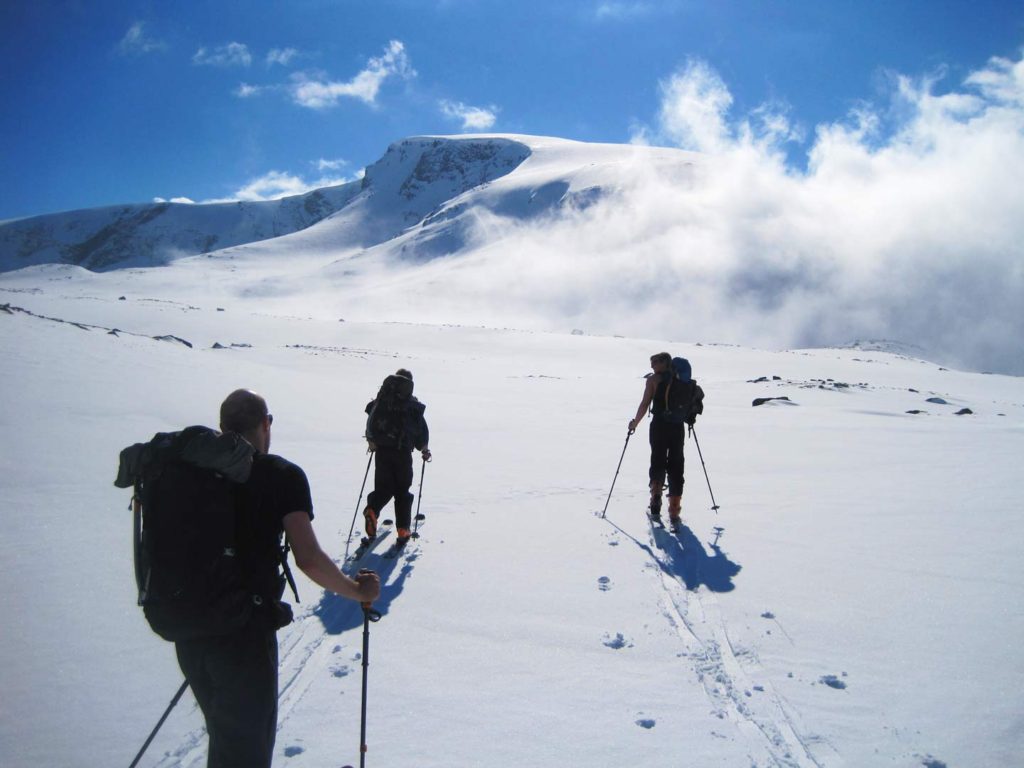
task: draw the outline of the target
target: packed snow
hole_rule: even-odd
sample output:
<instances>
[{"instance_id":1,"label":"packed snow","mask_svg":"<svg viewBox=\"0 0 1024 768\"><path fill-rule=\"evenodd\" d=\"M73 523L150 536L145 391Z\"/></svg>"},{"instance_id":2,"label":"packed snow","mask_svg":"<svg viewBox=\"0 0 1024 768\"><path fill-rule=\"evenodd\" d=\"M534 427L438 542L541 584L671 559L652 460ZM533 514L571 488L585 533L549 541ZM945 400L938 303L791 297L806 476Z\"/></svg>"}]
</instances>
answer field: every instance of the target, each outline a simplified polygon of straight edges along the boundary
<instances>
[{"instance_id":1,"label":"packed snow","mask_svg":"<svg viewBox=\"0 0 1024 768\"><path fill-rule=\"evenodd\" d=\"M1024 632L1020 456L1024 455L1024 382L1019 378L953 370L869 343L844 348L767 351L691 338L633 338L462 325L356 321L306 311L303 298L234 293L217 270L182 263L149 271L117 270L100 275L64 265L0 274L0 348L5 372L2 449L6 522L0 564L3 573L0 762L12 766L128 765L182 681L171 646L152 634L135 602L128 493L112 487L120 448L166 430L215 421L220 399L242 385L264 393L275 416L272 450L303 465L310 478L320 541L342 563L366 465L363 409L386 373L411 368L431 427L433 462L417 466L423 534L396 559L367 556L385 584L370 638L367 766L962 766L1015 764L1023 750L1024 670L1017 645ZM362 621L358 606L325 594L297 572L301 599L295 622L281 632L280 714L274 766L297 768L358 764ZM693 441L688 439L682 531L652 530L645 516L647 446L644 428L626 440L650 354L664 350L687 357L708 398ZM205 765L203 720L188 693L166 722L140 765L171 768ZM247 280L272 279L284 265L250 263ZM623 464L602 517L620 457Z\"/></svg>"}]
</instances>

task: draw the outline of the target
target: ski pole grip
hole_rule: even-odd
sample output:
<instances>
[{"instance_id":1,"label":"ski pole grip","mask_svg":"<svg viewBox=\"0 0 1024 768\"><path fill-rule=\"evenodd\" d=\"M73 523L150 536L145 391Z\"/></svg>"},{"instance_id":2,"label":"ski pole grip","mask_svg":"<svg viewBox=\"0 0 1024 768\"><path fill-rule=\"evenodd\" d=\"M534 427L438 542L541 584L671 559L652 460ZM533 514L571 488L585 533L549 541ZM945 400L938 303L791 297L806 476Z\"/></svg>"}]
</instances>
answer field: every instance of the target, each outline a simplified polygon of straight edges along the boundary
<instances>
[{"instance_id":1,"label":"ski pole grip","mask_svg":"<svg viewBox=\"0 0 1024 768\"><path fill-rule=\"evenodd\" d=\"M359 602L367 619L372 622L378 622L383 615L378 611L372 608L372 602ZM364 568L359 570L357 575L374 574L375 572L371 569Z\"/></svg>"}]
</instances>

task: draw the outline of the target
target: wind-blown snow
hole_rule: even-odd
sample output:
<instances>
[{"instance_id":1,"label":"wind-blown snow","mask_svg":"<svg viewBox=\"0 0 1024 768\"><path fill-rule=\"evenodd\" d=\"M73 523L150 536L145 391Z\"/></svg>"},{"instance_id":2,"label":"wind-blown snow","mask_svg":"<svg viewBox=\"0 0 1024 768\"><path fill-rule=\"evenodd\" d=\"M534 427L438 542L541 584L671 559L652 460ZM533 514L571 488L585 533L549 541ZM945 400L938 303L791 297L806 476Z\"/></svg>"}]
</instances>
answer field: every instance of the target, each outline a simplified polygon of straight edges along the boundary
<instances>
[{"instance_id":1,"label":"wind-blown snow","mask_svg":"<svg viewBox=\"0 0 1024 768\"><path fill-rule=\"evenodd\" d=\"M1018 266L1024 208L1015 187L1024 167L1021 115L1001 97L976 98L966 113L962 101L904 87L902 99L916 98L914 117L889 147L870 147L870 132L837 125L822 128L806 173L784 167L773 134L752 137L750 126L728 133L718 83L683 87L711 76L697 67L666 87L666 101L705 94L714 124L684 128L675 123L691 111L668 108L661 131L670 138L703 136L702 153L644 146L586 144L550 138L496 135L410 138L393 144L360 181L273 203L204 206L158 205L135 209L90 211L0 225L0 263L6 268L65 260L88 267L143 266L168 261L241 296L258 295L287 306L299 301L316 317L443 323L452 322L552 331L580 328L595 333L705 339L773 348L835 346L870 337L916 346L931 360L975 370L1023 374L1024 275ZM155 295L166 276L159 271L131 275ZM315 199L314 215L297 216Z\"/></svg>"},{"instance_id":2,"label":"wind-blown snow","mask_svg":"<svg viewBox=\"0 0 1024 768\"><path fill-rule=\"evenodd\" d=\"M366 463L362 408L386 373L408 366L428 407L434 457L423 474L422 537L397 560L370 559L385 580L382 621L372 627L367 765L466 766L865 766L1012 765L1023 751L1024 669L1017 646L1024 631L1020 455L1024 455L1024 385L1020 378L960 372L872 346L774 352L705 343L429 324L327 318L322 295L303 303L297 287L273 294L285 265L246 250L157 269L95 273L63 265L0 275L0 347L5 375L0 456L6 514L0 557L4 630L0 639L0 752L4 766L128 765L181 681L171 647L151 633L135 603L127 494L112 487L119 449L160 431L214 421L222 396L242 385L265 393L275 416L273 449L306 468L312 485L318 535L333 556L342 557ZM342 765L358 760L361 624L358 608L323 594L299 574L298 620L281 633L281 701L275 767ZM626 424L639 402L648 355L665 349L689 358L708 398L696 433L720 512L714 513L695 443L688 441L683 533L652 533L645 519L646 439L642 429L626 443ZM163 727L142 765L203 766L202 720L188 694ZM625 454L605 520L599 517L623 449ZM315 272L313 256L292 262Z\"/></svg>"}]
</instances>

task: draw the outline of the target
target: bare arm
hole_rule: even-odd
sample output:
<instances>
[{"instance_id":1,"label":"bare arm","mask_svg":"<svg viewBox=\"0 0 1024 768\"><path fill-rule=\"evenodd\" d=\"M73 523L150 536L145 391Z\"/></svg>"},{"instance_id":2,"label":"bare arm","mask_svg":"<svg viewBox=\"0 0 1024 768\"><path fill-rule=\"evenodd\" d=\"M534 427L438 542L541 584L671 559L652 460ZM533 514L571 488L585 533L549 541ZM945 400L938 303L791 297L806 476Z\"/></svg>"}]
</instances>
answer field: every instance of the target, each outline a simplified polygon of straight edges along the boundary
<instances>
[{"instance_id":1,"label":"bare arm","mask_svg":"<svg viewBox=\"0 0 1024 768\"><path fill-rule=\"evenodd\" d=\"M629 428L631 432L640 424L646 415L654 396L658 382L658 376L651 375L647 378L643 397L636 414L635 418L629 422Z\"/></svg>"},{"instance_id":2,"label":"bare arm","mask_svg":"<svg viewBox=\"0 0 1024 768\"><path fill-rule=\"evenodd\" d=\"M322 549L317 539L308 514L302 510L287 514L283 519L284 529L293 552L296 564L303 573L320 586L344 597L363 602L372 602L380 595L379 577L375 574L361 574L354 580L340 571L332 560Z\"/></svg>"}]
</instances>

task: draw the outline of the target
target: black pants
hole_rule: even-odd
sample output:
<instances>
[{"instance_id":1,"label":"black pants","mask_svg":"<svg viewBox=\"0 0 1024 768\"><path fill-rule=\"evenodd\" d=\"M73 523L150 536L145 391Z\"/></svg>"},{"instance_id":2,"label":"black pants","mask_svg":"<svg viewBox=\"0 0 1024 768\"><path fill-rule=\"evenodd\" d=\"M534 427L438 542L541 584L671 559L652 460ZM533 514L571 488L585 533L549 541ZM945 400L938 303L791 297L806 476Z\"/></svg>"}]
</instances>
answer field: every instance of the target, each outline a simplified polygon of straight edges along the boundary
<instances>
[{"instance_id":1,"label":"black pants","mask_svg":"<svg viewBox=\"0 0 1024 768\"><path fill-rule=\"evenodd\" d=\"M409 491L413 478L412 451L400 448L378 447L375 454L374 488L367 498L368 505L379 514L385 505L394 497L396 528L410 528L412 504L414 497Z\"/></svg>"},{"instance_id":2,"label":"black pants","mask_svg":"<svg viewBox=\"0 0 1024 768\"><path fill-rule=\"evenodd\" d=\"M254 624L230 635L176 642L176 650L179 664L204 715L209 737L208 768L270 768L276 735L278 683L278 650L276 632Z\"/></svg>"},{"instance_id":3,"label":"black pants","mask_svg":"<svg viewBox=\"0 0 1024 768\"><path fill-rule=\"evenodd\" d=\"M684 482L684 454L685 424L674 424L663 421L656 414L651 421L649 431L651 454L649 477L652 485L663 486L667 475L670 496L681 496Z\"/></svg>"}]
</instances>

